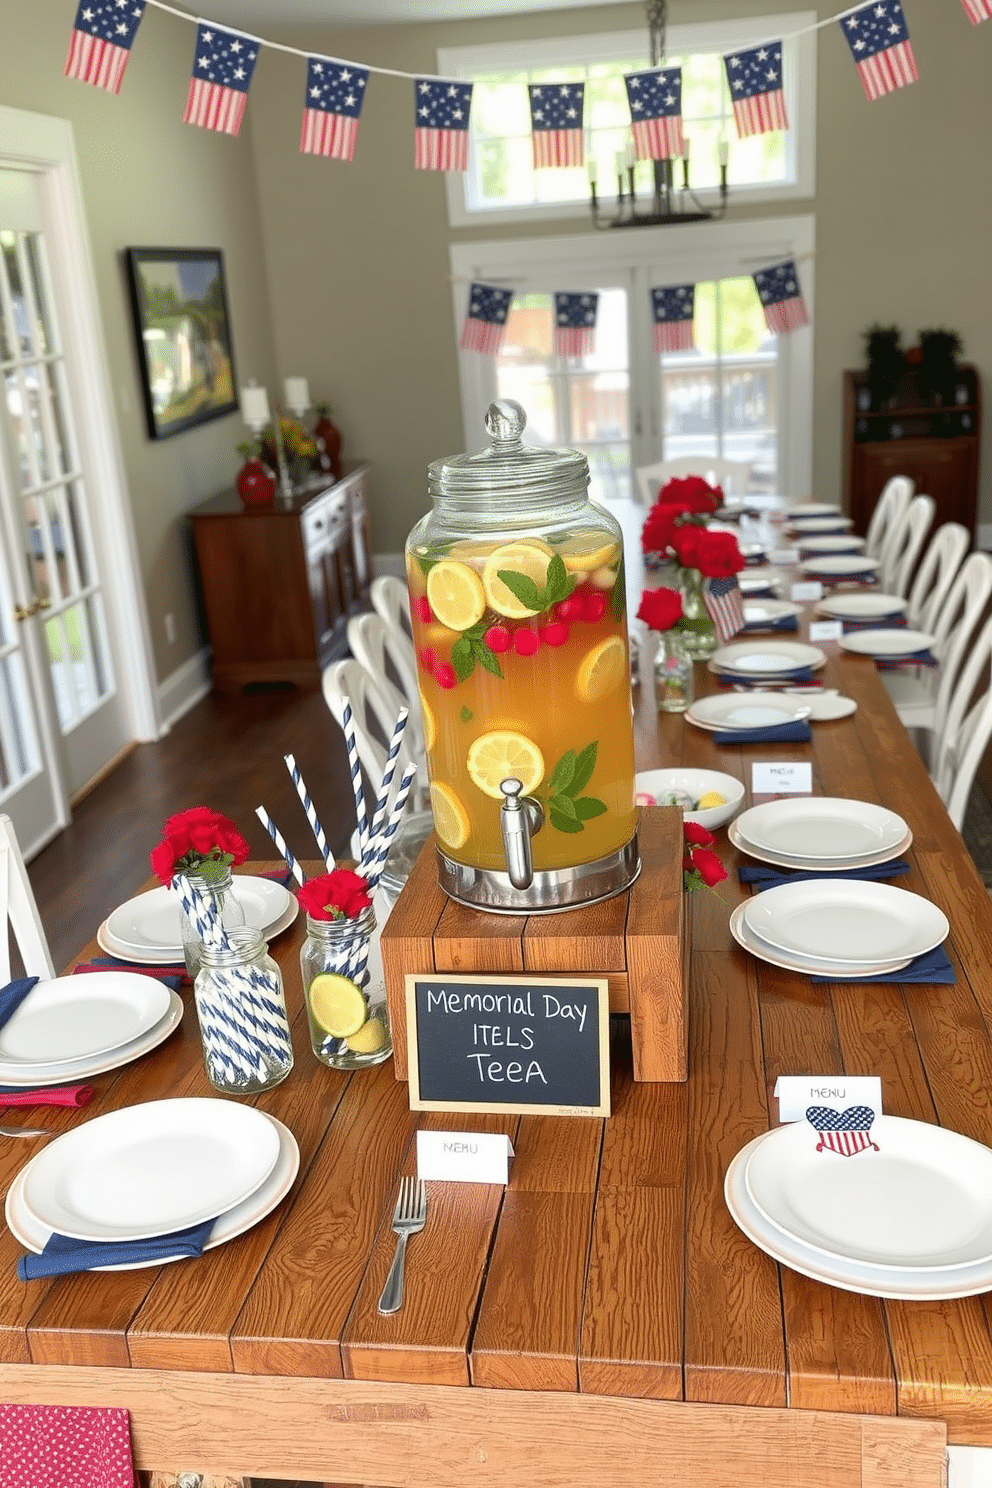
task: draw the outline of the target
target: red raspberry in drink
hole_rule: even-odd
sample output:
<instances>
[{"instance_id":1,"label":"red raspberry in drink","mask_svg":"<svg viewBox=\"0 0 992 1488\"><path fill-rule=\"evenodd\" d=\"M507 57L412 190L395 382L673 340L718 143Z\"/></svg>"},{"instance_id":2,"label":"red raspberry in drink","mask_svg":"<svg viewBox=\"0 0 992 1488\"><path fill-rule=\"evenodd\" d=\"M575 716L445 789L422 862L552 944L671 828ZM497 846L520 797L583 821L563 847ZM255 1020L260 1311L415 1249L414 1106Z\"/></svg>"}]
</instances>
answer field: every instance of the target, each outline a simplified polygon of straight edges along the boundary
<instances>
[{"instance_id":1,"label":"red raspberry in drink","mask_svg":"<svg viewBox=\"0 0 992 1488\"><path fill-rule=\"evenodd\" d=\"M438 663L434 669L434 678L443 689L450 689L456 686L457 682L457 675L453 667L448 663Z\"/></svg>"},{"instance_id":2,"label":"red raspberry in drink","mask_svg":"<svg viewBox=\"0 0 992 1488\"><path fill-rule=\"evenodd\" d=\"M488 628L483 637L484 644L492 651L499 654L505 653L510 647L512 638L509 628L503 625L498 624Z\"/></svg>"},{"instance_id":3,"label":"red raspberry in drink","mask_svg":"<svg viewBox=\"0 0 992 1488\"><path fill-rule=\"evenodd\" d=\"M436 658L433 649L425 646L421 648L418 654L420 663L424 670L433 674L436 664Z\"/></svg>"},{"instance_id":4,"label":"red raspberry in drink","mask_svg":"<svg viewBox=\"0 0 992 1488\"><path fill-rule=\"evenodd\" d=\"M539 639L537 634L529 629L521 627L513 632L512 642L514 651L521 656L529 656L535 654L539 647Z\"/></svg>"},{"instance_id":5,"label":"red raspberry in drink","mask_svg":"<svg viewBox=\"0 0 992 1488\"><path fill-rule=\"evenodd\" d=\"M605 613L607 605L607 599L604 593L595 591L584 594L582 602L582 618L588 623L593 623L600 620Z\"/></svg>"},{"instance_id":6,"label":"red raspberry in drink","mask_svg":"<svg viewBox=\"0 0 992 1488\"><path fill-rule=\"evenodd\" d=\"M584 593L574 592L570 596L556 606L556 614L555 618L567 624L576 623L584 618Z\"/></svg>"},{"instance_id":7,"label":"red raspberry in drink","mask_svg":"<svg viewBox=\"0 0 992 1488\"><path fill-rule=\"evenodd\" d=\"M421 596L416 601L416 611L420 620L426 623L433 619L433 613L429 601L426 596Z\"/></svg>"},{"instance_id":8,"label":"red raspberry in drink","mask_svg":"<svg viewBox=\"0 0 992 1488\"><path fill-rule=\"evenodd\" d=\"M542 643L554 647L559 647L565 644L568 638L569 632L568 625L560 621L554 621L539 629L539 638Z\"/></svg>"}]
</instances>

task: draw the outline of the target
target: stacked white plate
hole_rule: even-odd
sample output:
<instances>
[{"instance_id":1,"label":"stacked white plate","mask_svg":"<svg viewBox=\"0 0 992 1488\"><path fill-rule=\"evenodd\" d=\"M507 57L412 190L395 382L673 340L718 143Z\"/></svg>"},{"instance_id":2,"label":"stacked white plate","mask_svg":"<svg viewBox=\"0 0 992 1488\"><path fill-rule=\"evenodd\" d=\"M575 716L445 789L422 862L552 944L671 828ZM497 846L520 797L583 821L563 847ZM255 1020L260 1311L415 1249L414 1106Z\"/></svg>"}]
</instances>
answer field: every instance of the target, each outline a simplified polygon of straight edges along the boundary
<instances>
[{"instance_id":1,"label":"stacked white plate","mask_svg":"<svg viewBox=\"0 0 992 1488\"><path fill-rule=\"evenodd\" d=\"M159 981L141 974L109 970L38 982L0 1031L0 1085L35 1087L84 1081L100 1073L120 1067L155 1048L173 1032L183 1018L183 1000Z\"/></svg>"},{"instance_id":2,"label":"stacked white plate","mask_svg":"<svg viewBox=\"0 0 992 1488\"><path fill-rule=\"evenodd\" d=\"M779 589L779 578L772 570L759 569L748 572L743 572L738 575L738 586L742 597L770 593L777 593Z\"/></svg>"},{"instance_id":3,"label":"stacked white plate","mask_svg":"<svg viewBox=\"0 0 992 1488\"><path fill-rule=\"evenodd\" d=\"M800 571L813 575L834 578L862 579L874 575L880 566L880 561L860 554L830 554L802 560L799 564Z\"/></svg>"},{"instance_id":4,"label":"stacked white plate","mask_svg":"<svg viewBox=\"0 0 992 1488\"><path fill-rule=\"evenodd\" d=\"M698 727L715 732L770 727L799 721L810 716L812 706L797 694L754 691L749 693L711 696L695 701L687 711L685 717Z\"/></svg>"},{"instance_id":5,"label":"stacked white plate","mask_svg":"<svg viewBox=\"0 0 992 1488\"><path fill-rule=\"evenodd\" d=\"M785 798L762 803L741 814L729 829L731 843L750 856L778 867L826 873L882 864L906 851L912 842L912 833L902 816L877 804L844 798L811 796Z\"/></svg>"},{"instance_id":6,"label":"stacked white plate","mask_svg":"<svg viewBox=\"0 0 992 1488\"><path fill-rule=\"evenodd\" d=\"M843 515L839 506L831 503L810 501L789 505L785 510L785 517L789 523L828 518L839 518Z\"/></svg>"},{"instance_id":7,"label":"stacked white plate","mask_svg":"<svg viewBox=\"0 0 992 1488\"><path fill-rule=\"evenodd\" d=\"M121 1109L96 1118L49 1143L20 1171L8 1192L5 1213L9 1229L28 1250L40 1253L54 1232L84 1241L129 1242L168 1234L216 1218L205 1249L215 1248L258 1223L286 1196L299 1168L299 1151L292 1133L281 1123L254 1108L218 1099L168 1099ZM142 1261L96 1269L121 1270L162 1262Z\"/></svg>"},{"instance_id":8,"label":"stacked white plate","mask_svg":"<svg viewBox=\"0 0 992 1488\"><path fill-rule=\"evenodd\" d=\"M742 605L745 625L751 627L772 626L783 620L798 616L801 612L802 607L792 602L773 598L752 598L743 600Z\"/></svg>"},{"instance_id":9,"label":"stacked white plate","mask_svg":"<svg viewBox=\"0 0 992 1488\"><path fill-rule=\"evenodd\" d=\"M780 674L789 673L801 668L820 669L826 664L825 653L817 647L797 641L756 640L736 642L717 649L708 665L711 672L732 674L744 680L766 679L771 680Z\"/></svg>"},{"instance_id":10,"label":"stacked white plate","mask_svg":"<svg viewBox=\"0 0 992 1488\"><path fill-rule=\"evenodd\" d=\"M836 512L826 515L802 518L790 517L787 530L791 537L803 537L807 535L836 533L845 531L853 525L853 519Z\"/></svg>"},{"instance_id":11,"label":"stacked white plate","mask_svg":"<svg viewBox=\"0 0 992 1488\"><path fill-rule=\"evenodd\" d=\"M896 659L908 657L927 650L936 642L936 636L930 633L909 629L889 629L877 628L844 635L839 639L841 647L851 652L879 659Z\"/></svg>"},{"instance_id":12,"label":"stacked white plate","mask_svg":"<svg viewBox=\"0 0 992 1488\"><path fill-rule=\"evenodd\" d=\"M992 1151L967 1137L940 1127L893 1116L879 1116L870 1127L872 1146L846 1157L829 1149L818 1150L818 1133L805 1121L782 1126L750 1142L734 1159L727 1172L724 1191L728 1209L740 1229L763 1251L794 1271L848 1291L892 1299L943 1300L992 1290Z\"/></svg>"},{"instance_id":13,"label":"stacked white plate","mask_svg":"<svg viewBox=\"0 0 992 1488\"><path fill-rule=\"evenodd\" d=\"M904 613L907 608L907 599L896 595L875 592L840 594L823 598L817 604L817 611L832 618L859 621L871 621Z\"/></svg>"},{"instance_id":14,"label":"stacked white plate","mask_svg":"<svg viewBox=\"0 0 992 1488\"><path fill-rule=\"evenodd\" d=\"M814 554L858 553L864 550L867 541L862 537L851 534L844 535L800 536L799 545L804 552Z\"/></svg>"},{"instance_id":15,"label":"stacked white plate","mask_svg":"<svg viewBox=\"0 0 992 1488\"><path fill-rule=\"evenodd\" d=\"M178 896L170 889L162 886L138 895L115 910L100 927L97 937L99 945L108 953L120 959L149 965L170 964L183 959ZM232 881L234 894L243 909L246 924L261 930L267 941L292 924L298 912L298 901L284 886L273 880L245 875L235 875Z\"/></svg>"}]
</instances>

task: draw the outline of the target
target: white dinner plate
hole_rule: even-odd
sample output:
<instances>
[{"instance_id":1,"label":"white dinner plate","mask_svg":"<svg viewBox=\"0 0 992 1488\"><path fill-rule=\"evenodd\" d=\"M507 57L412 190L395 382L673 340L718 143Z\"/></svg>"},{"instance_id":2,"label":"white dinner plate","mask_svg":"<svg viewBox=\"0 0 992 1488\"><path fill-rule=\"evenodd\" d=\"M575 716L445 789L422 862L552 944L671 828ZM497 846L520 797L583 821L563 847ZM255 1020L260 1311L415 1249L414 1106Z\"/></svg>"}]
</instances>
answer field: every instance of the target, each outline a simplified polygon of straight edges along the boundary
<instances>
[{"instance_id":1,"label":"white dinner plate","mask_svg":"<svg viewBox=\"0 0 992 1488\"><path fill-rule=\"evenodd\" d=\"M900 657L927 650L934 644L937 638L931 633L908 629L885 629L879 628L841 636L840 643L842 648L854 653L880 658Z\"/></svg>"},{"instance_id":2,"label":"white dinner plate","mask_svg":"<svg viewBox=\"0 0 992 1488\"><path fill-rule=\"evenodd\" d=\"M137 954L154 953L182 957L183 952L180 925L180 909L178 897L172 889L160 886L134 897L112 912L106 923L113 940ZM245 923L264 932L286 913L288 902L296 900L283 885L273 880L247 875L235 875L232 880L233 893L244 911Z\"/></svg>"},{"instance_id":3,"label":"white dinner plate","mask_svg":"<svg viewBox=\"0 0 992 1488\"><path fill-rule=\"evenodd\" d=\"M877 804L846 798L817 796L813 797L793 797L765 802L752 807L737 819L737 827L744 840L760 847L792 855L829 859L835 857L854 858L893 848L905 835L908 823L898 814Z\"/></svg>"},{"instance_id":4,"label":"white dinner plate","mask_svg":"<svg viewBox=\"0 0 992 1488\"><path fill-rule=\"evenodd\" d=\"M164 1017L169 1007L169 989L149 976L110 970L38 982L0 1031L0 1083L5 1083L6 1071L81 1059L116 1049L140 1036Z\"/></svg>"},{"instance_id":5,"label":"white dinner plate","mask_svg":"<svg viewBox=\"0 0 992 1488\"><path fill-rule=\"evenodd\" d=\"M813 976L826 976L839 981L896 972L906 966L911 958L896 960L890 963L857 965L853 963L829 962L786 952L768 943L749 926L744 914L747 904L737 906L730 916L729 929L736 942L757 958L780 968Z\"/></svg>"},{"instance_id":6,"label":"white dinner plate","mask_svg":"<svg viewBox=\"0 0 992 1488\"><path fill-rule=\"evenodd\" d=\"M842 512L838 505L830 503L811 501L789 505L785 510L785 518L790 522L797 519L816 518L828 516L841 516Z\"/></svg>"},{"instance_id":7,"label":"white dinner plate","mask_svg":"<svg viewBox=\"0 0 992 1488\"><path fill-rule=\"evenodd\" d=\"M141 952L117 940L108 929L109 921L103 921L97 932L97 942L105 952L121 960L146 965L163 965L182 964L184 959L183 947L161 950L148 949ZM266 941L270 941L294 922L299 911L299 905L295 896L291 894L283 914L263 931Z\"/></svg>"},{"instance_id":8,"label":"white dinner plate","mask_svg":"<svg viewBox=\"0 0 992 1488\"><path fill-rule=\"evenodd\" d=\"M973 1295L992 1290L992 1261L954 1270L892 1270L852 1260L834 1260L790 1237L770 1223L756 1207L747 1192L745 1174L754 1151L767 1138L763 1135L743 1148L732 1161L725 1177L724 1194L729 1212L740 1229L758 1248L788 1268L813 1279L855 1293L893 1299L935 1301Z\"/></svg>"},{"instance_id":9,"label":"white dinner plate","mask_svg":"<svg viewBox=\"0 0 992 1488\"><path fill-rule=\"evenodd\" d=\"M742 597L770 592L778 593L779 583L777 576L773 572L760 570L755 570L749 573L739 573L738 578L738 586Z\"/></svg>"},{"instance_id":10,"label":"white dinner plate","mask_svg":"<svg viewBox=\"0 0 992 1488\"><path fill-rule=\"evenodd\" d=\"M808 698L811 710L809 718L813 721L828 721L840 719L852 715L858 708L855 700L834 690L830 689L821 694L809 694Z\"/></svg>"},{"instance_id":11,"label":"white dinner plate","mask_svg":"<svg viewBox=\"0 0 992 1488\"><path fill-rule=\"evenodd\" d=\"M755 1149L745 1169L745 1184L752 1201L767 1220L786 1234L831 1257L899 1270L950 1269L992 1261L992 1150L956 1132L931 1124L882 1114L870 1126L871 1147L847 1157L828 1149L817 1150L820 1135L805 1120L774 1129Z\"/></svg>"},{"instance_id":12,"label":"white dinner plate","mask_svg":"<svg viewBox=\"0 0 992 1488\"><path fill-rule=\"evenodd\" d=\"M219 1215L204 1246L204 1251L214 1249L252 1228L270 1213L288 1194L299 1170L300 1156L296 1139L286 1126L272 1117L266 1116L275 1128L279 1138L279 1152L275 1165L261 1186L244 1200ZM11 1233L29 1251L41 1254L54 1232L36 1218L26 1204L23 1195L24 1180L30 1164L17 1174L8 1191L4 1214ZM129 1270L170 1263L185 1257L176 1256L164 1259L145 1260L91 1268L102 1271Z\"/></svg>"},{"instance_id":13,"label":"white dinner plate","mask_svg":"<svg viewBox=\"0 0 992 1488\"><path fill-rule=\"evenodd\" d=\"M279 1151L278 1133L257 1109L216 1098L180 1098L149 1102L106 1113L55 1139L31 1161L24 1185L24 1201L36 1217L54 1231L77 1239L117 1240L146 1238L197 1224L234 1206L260 1187L274 1167Z\"/></svg>"},{"instance_id":14,"label":"white dinner plate","mask_svg":"<svg viewBox=\"0 0 992 1488\"><path fill-rule=\"evenodd\" d=\"M838 513L830 515L794 519L790 519L786 530L791 537L802 537L806 535L828 534L845 531L853 526L853 519Z\"/></svg>"},{"instance_id":15,"label":"white dinner plate","mask_svg":"<svg viewBox=\"0 0 992 1488\"><path fill-rule=\"evenodd\" d=\"M712 671L732 671L742 675L772 675L801 668L819 669L825 665L826 657L823 651L814 646L799 642L754 639L750 641L737 642L718 648L709 662Z\"/></svg>"},{"instance_id":16,"label":"white dinner plate","mask_svg":"<svg viewBox=\"0 0 992 1488\"><path fill-rule=\"evenodd\" d=\"M870 867L886 863L904 854L912 844L912 832L907 829L906 835L894 849L886 849L870 855L861 855L851 858L818 859L799 855L789 855L759 848L747 842L737 831L737 822L732 822L728 828L728 837L732 845L756 860L778 867L799 871L810 871L818 874L841 873L849 869Z\"/></svg>"},{"instance_id":17,"label":"white dinner plate","mask_svg":"<svg viewBox=\"0 0 992 1488\"><path fill-rule=\"evenodd\" d=\"M781 620L800 615L803 607L792 602L768 597L743 600L742 605L745 624L750 625L772 624Z\"/></svg>"},{"instance_id":18,"label":"white dinner plate","mask_svg":"<svg viewBox=\"0 0 992 1488\"><path fill-rule=\"evenodd\" d=\"M818 554L856 553L864 551L866 539L852 534L845 535L814 535L807 537L803 536L799 537L799 545L804 552Z\"/></svg>"},{"instance_id":19,"label":"white dinner plate","mask_svg":"<svg viewBox=\"0 0 992 1488\"><path fill-rule=\"evenodd\" d=\"M695 701L686 712L686 718L701 728L716 731L770 727L801 720L809 716L809 703L794 695L759 691L748 694L714 695Z\"/></svg>"},{"instance_id":20,"label":"white dinner plate","mask_svg":"<svg viewBox=\"0 0 992 1488\"><path fill-rule=\"evenodd\" d=\"M949 935L949 923L941 910L923 897L886 883L833 877L780 885L768 889L745 903L745 921L751 930L772 946L791 955L838 964L856 963L861 966L915 958L932 950Z\"/></svg>"},{"instance_id":21,"label":"white dinner plate","mask_svg":"<svg viewBox=\"0 0 992 1488\"><path fill-rule=\"evenodd\" d=\"M903 614L907 608L907 600L897 595L876 592L840 594L826 597L817 602L817 612L833 618L860 620L871 620Z\"/></svg>"},{"instance_id":22,"label":"white dinner plate","mask_svg":"<svg viewBox=\"0 0 992 1488\"><path fill-rule=\"evenodd\" d=\"M38 1064L19 1068L5 1067L0 1078L2 1084L28 1088L81 1082L103 1073L120 1068L154 1049L167 1039L182 1021L184 1005L181 997L175 992L167 991L169 1001L164 1017L136 1039L104 1053L75 1060L64 1060L57 1064Z\"/></svg>"},{"instance_id":23,"label":"white dinner plate","mask_svg":"<svg viewBox=\"0 0 992 1488\"><path fill-rule=\"evenodd\" d=\"M835 554L802 560L799 564L800 571L817 576L821 575L829 577L854 577L872 575L880 568L880 561L860 554Z\"/></svg>"}]
</instances>

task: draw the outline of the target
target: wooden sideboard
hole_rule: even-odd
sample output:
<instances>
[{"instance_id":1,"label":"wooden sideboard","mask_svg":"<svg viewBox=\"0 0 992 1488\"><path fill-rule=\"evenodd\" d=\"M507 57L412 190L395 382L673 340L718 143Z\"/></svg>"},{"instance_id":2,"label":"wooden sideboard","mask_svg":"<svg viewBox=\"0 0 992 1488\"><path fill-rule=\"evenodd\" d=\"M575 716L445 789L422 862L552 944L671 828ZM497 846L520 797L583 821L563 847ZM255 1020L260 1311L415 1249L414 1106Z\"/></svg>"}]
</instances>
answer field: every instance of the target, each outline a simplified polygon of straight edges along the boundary
<instances>
[{"instance_id":1,"label":"wooden sideboard","mask_svg":"<svg viewBox=\"0 0 992 1488\"><path fill-rule=\"evenodd\" d=\"M213 684L217 690L234 690L255 682L289 682L305 687L319 687L323 667L347 651L347 618L366 606L371 575L367 488L368 466L359 466L334 485L296 495L288 502L277 496L273 506L245 508L234 491L225 492L190 512L204 609L213 653Z\"/></svg>"}]
</instances>

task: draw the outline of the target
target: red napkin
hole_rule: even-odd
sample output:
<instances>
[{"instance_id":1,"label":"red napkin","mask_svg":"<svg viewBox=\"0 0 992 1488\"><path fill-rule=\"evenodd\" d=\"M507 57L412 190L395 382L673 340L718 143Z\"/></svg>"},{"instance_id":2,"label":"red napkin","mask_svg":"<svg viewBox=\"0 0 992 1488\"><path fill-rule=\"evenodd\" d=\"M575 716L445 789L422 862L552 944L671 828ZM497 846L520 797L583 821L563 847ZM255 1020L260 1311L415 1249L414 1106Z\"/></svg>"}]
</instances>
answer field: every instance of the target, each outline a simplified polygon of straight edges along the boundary
<instances>
[{"instance_id":1,"label":"red napkin","mask_svg":"<svg viewBox=\"0 0 992 1488\"><path fill-rule=\"evenodd\" d=\"M39 1088L16 1088L0 1086L0 1107L10 1107L40 1105L72 1107L79 1107L87 1104L93 1095L93 1087L87 1084ZM1 1475L0 1476L0 1488L6 1488Z\"/></svg>"},{"instance_id":2,"label":"red napkin","mask_svg":"<svg viewBox=\"0 0 992 1488\"><path fill-rule=\"evenodd\" d=\"M111 1488L134 1488L135 1476L131 1451L128 1410L121 1408L106 1408L2 1404L0 1408L0 1441L3 1449L0 1458L0 1488Z\"/></svg>"}]
</instances>

